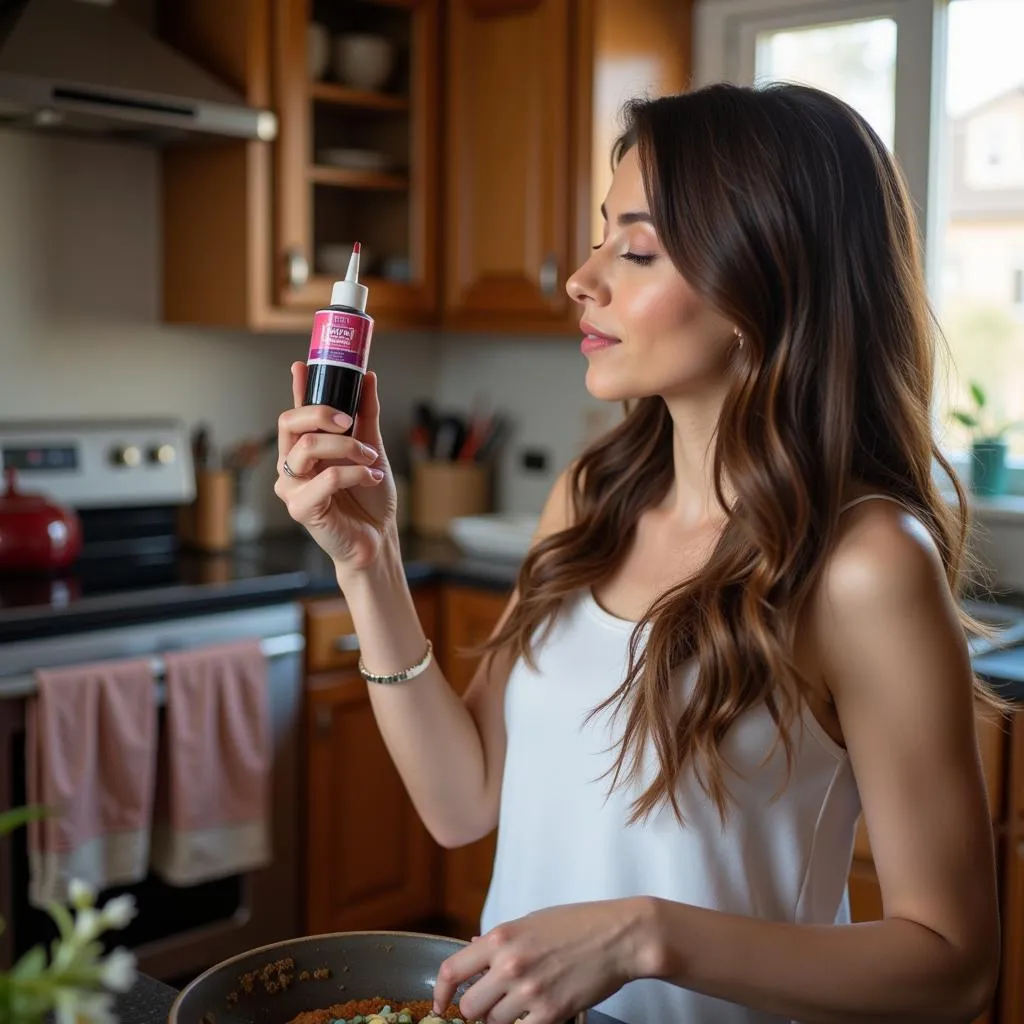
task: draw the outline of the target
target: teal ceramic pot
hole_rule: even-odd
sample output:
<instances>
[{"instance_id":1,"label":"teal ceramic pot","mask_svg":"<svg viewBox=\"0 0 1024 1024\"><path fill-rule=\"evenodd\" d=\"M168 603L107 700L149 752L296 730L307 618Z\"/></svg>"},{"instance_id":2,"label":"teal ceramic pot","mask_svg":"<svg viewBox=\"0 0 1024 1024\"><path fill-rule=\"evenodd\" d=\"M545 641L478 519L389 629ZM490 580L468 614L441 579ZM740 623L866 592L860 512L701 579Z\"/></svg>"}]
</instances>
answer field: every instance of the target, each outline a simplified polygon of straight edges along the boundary
<instances>
[{"instance_id":1,"label":"teal ceramic pot","mask_svg":"<svg viewBox=\"0 0 1024 1024\"><path fill-rule=\"evenodd\" d=\"M1007 443L1001 440L976 442L972 446L971 479L971 490L979 496L990 497L1005 494L1007 486L1007 467L1006 463Z\"/></svg>"}]
</instances>

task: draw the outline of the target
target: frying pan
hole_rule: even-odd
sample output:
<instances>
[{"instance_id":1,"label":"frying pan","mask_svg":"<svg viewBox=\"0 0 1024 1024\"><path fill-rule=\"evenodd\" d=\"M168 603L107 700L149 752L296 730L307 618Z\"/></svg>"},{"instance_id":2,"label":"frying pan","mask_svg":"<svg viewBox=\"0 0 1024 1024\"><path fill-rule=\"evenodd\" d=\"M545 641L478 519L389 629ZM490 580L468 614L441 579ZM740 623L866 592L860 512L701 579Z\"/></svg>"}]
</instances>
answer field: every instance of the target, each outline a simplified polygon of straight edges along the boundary
<instances>
[{"instance_id":1,"label":"frying pan","mask_svg":"<svg viewBox=\"0 0 1024 1024\"><path fill-rule=\"evenodd\" d=\"M455 939L420 933L392 931L371 931L324 934L289 940L254 949L219 963L196 978L180 992L169 1011L168 1024L285 1024L302 1011L325 1008L351 999L388 998L397 1009L405 1001L432 999L434 982L440 963L467 943ZM247 994L240 978L285 958L293 959L295 965L287 971L293 981L285 988L272 992L258 979ZM583 1012L567 1024L585 1024ZM466 983L456 994L456 1003L470 983ZM327 969L328 977L312 976ZM309 972L309 978L299 980L303 972Z\"/></svg>"}]
</instances>

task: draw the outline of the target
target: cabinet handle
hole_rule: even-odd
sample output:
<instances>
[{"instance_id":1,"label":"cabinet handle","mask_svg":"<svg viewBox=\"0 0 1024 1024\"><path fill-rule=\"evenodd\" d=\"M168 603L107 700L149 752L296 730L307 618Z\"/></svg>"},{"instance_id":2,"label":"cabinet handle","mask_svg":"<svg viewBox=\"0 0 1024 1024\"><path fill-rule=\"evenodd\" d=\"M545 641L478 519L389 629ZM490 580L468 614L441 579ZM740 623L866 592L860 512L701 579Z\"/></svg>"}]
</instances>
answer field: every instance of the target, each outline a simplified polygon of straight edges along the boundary
<instances>
[{"instance_id":1,"label":"cabinet handle","mask_svg":"<svg viewBox=\"0 0 1024 1024\"><path fill-rule=\"evenodd\" d=\"M549 254L541 265L539 275L540 290L545 297L551 297L556 294L559 283L559 275L557 257L553 254Z\"/></svg>"},{"instance_id":2,"label":"cabinet handle","mask_svg":"<svg viewBox=\"0 0 1024 1024\"><path fill-rule=\"evenodd\" d=\"M330 708L322 705L316 708L315 715L315 729L316 733L319 738L326 738L330 736L332 730L333 718L332 713Z\"/></svg>"},{"instance_id":3,"label":"cabinet handle","mask_svg":"<svg viewBox=\"0 0 1024 1024\"><path fill-rule=\"evenodd\" d=\"M335 651L340 652L347 652L358 651L360 647L358 636L354 634L343 634L336 637L333 644Z\"/></svg>"},{"instance_id":4,"label":"cabinet handle","mask_svg":"<svg viewBox=\"0 0 1024 1024\"><path fill-rule=\"evenodd\" d=\"M289 286L293 288L301 288L309 281L309 264L301 249L294 247L287 250L285 255L286 261L286 275Z\"/></svg>"}]
</instances>

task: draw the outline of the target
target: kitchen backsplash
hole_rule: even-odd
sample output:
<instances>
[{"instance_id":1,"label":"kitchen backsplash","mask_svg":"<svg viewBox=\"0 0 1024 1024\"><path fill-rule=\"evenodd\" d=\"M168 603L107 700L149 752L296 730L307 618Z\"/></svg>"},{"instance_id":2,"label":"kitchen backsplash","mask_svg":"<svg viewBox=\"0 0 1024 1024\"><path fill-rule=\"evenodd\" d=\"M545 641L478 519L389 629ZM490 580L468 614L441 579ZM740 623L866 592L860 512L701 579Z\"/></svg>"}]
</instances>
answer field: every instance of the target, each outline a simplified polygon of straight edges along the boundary
<instances>
[{"instance_id":1,"label":"kitchen backsplash","mask_svg":"<svg viewBox=\"0 0 1024 1024\"><path fill-rule=\"evenodd\" d=\"M442 406L468 411L476 396L511 413L516 427L497 470L496 490L499 506L505 511L536 512L542 505L558 472L577 456L595 432L605 429L620 418L620 407L591 398L585 387L586 362L579 350L579 338L488 337L485 341L465 335L445 334L441 342L437 396ZM522 463L525 452L546 455L544 470L526 469Z\"/></svg>"},{"instance_id":2,"label":"kitchen backsplash","mask_svg":"<svg viewBox=\"0 0 1024 1024\"><path fill-rule=\"evenodd\" d=\"M149 148L0 131L0 416L60 418L167 414L209 424L215 446L267 431L289 399L288 365L306 354L307 338L171 326L160 323L159 164L157 154ZM497 473L500 509L537 512L556 472L578 452L595 421L586 417L597 408L599 423L618 414L588 397L583 382L585 366L574 339L475 338L462 335L378 332L370 363L380 373L386 443L399 465L404 464L404 445L413 400L427 396L441 406L467 411L477 394L510 413L515 426ZM285 521L271 490L273 463L268 458L251 482L271 525ZM540 472L521 469L523 448L547 452L547 468Z\"/></svg>"}]
</instances>

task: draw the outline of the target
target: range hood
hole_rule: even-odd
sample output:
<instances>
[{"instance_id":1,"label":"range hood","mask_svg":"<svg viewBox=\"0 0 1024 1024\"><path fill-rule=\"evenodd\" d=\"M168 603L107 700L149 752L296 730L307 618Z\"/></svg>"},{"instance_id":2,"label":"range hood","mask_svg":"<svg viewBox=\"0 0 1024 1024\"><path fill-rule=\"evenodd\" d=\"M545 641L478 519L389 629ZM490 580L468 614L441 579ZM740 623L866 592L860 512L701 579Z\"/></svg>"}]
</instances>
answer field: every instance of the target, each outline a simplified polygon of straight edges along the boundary
<instances>
[{"instance_id":1,"label":"range hood","mask_svg":"<svg viewBox=\"0 0 1024 1024\"><path fill-rule=\"evenodd\" d=\"M277 119L271 111L253 109L233 90L155 37L140 23L119 11L114 0L0 0L0 124L130 139L159 143L200 135L269 140L277 135Z\"/></svg>"}]
</instances>

